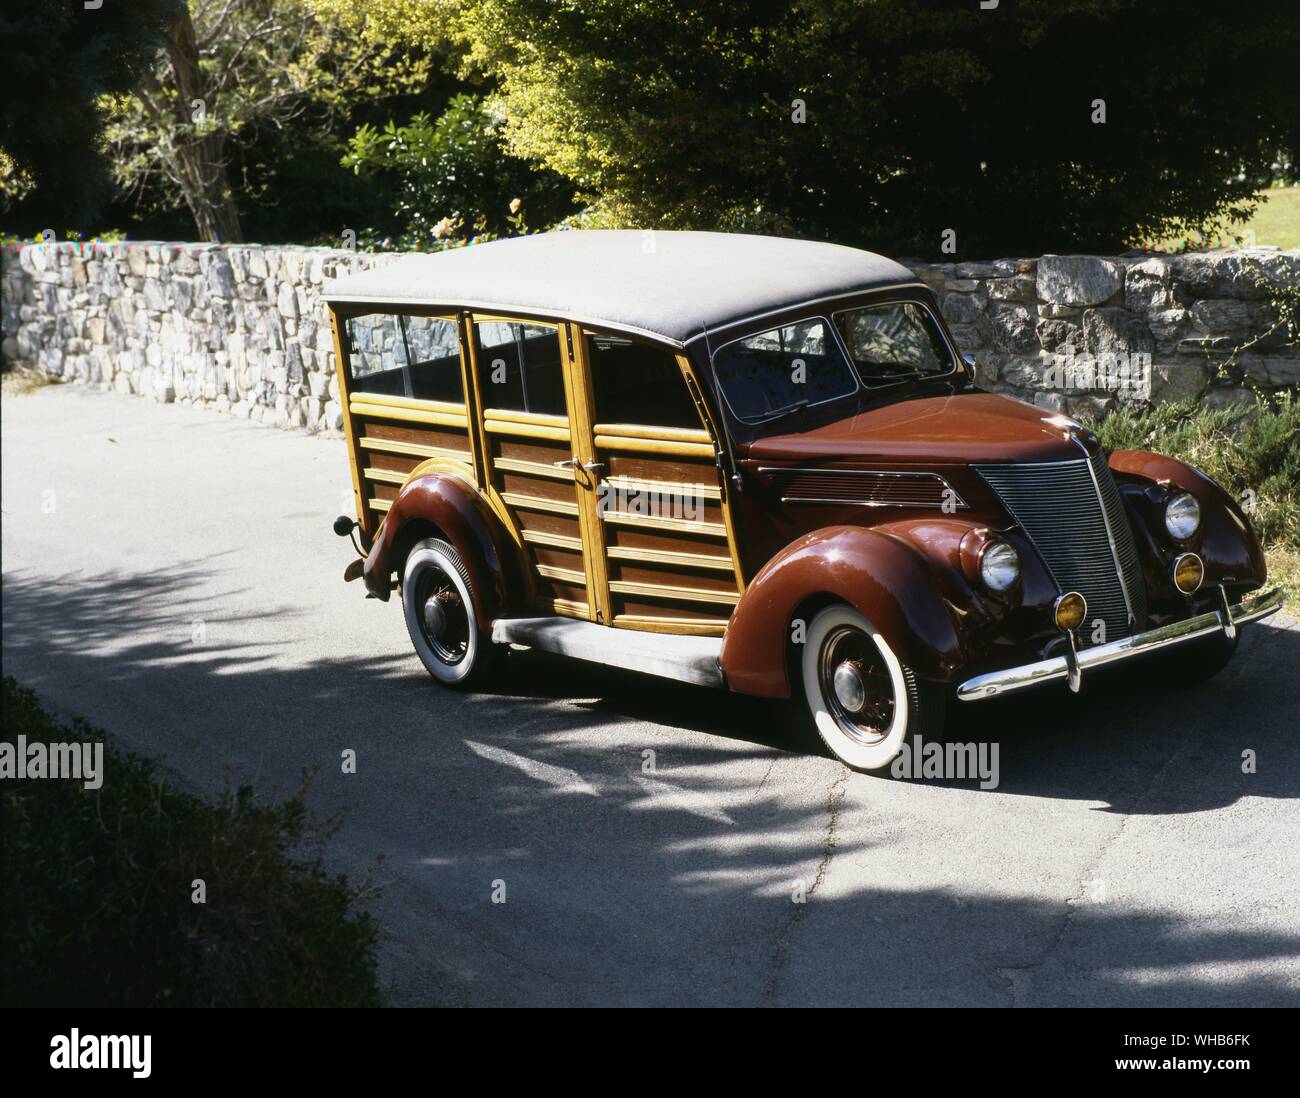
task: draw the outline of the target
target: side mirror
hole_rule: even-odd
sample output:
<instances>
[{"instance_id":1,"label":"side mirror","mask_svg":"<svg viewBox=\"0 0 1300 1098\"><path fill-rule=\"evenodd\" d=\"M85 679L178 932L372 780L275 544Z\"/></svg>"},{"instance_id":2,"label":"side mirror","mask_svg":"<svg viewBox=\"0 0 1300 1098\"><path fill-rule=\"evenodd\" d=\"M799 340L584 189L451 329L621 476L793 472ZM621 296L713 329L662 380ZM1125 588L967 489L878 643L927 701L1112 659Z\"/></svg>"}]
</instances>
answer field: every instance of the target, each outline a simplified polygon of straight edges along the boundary
<instances>
[{"instance_id":1,"label":"side mirror","mask_svg":"<svg viewBox=\"0 0 1300 1098\"><path fill-rule=\"evenodd\" d=\"M335 534L341 537L346 537L350 535L353 529L357 524L353 519L346 515L339 515L333 522L333 530Z\"/></svg>"}]
</instances>

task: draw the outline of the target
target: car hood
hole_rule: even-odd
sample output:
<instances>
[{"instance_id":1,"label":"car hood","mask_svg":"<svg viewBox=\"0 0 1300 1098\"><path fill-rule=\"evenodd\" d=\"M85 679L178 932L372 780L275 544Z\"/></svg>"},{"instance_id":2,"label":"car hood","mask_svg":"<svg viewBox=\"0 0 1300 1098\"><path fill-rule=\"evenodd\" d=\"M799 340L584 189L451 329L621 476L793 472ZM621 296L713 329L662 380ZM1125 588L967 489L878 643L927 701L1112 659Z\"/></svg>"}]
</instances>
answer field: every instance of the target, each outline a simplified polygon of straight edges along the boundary
<instances>
[{"instance_id":1,"label":"car hood","mask_svg":"<svg viewBox=\"0 0 1300 1098\"><path fill-rule=\"evenodd\" d=\"M1078 459L1082 456L1066 417L1029 404L991 393L969 392L900 399L803 432L773 436L751 442L746 457L756 461L900 460L917 463L1024 462ZM1088 431L1076 427L1073 432L1091 451L1096 442Z\"/></svg>"}]
</instances>

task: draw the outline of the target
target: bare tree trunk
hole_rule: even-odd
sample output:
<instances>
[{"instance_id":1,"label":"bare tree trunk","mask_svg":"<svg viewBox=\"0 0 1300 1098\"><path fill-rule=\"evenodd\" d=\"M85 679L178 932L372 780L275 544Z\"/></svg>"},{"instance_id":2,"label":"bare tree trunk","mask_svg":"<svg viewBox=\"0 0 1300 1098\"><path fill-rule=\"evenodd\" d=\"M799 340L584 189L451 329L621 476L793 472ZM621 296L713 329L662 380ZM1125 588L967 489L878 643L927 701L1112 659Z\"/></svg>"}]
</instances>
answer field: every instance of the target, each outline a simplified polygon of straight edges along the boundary
<instances>
[{"instance_id":1,"label":"bare tree trunk","mask_svg":"<svg viewBox=\"0 0 1300 1098\"><path fill-rule=\"evenodd\" d=\"M244 240L237 207L224 165L224 134L215 134L178 149L183 193L194 218L200 237L209 242L240 243Z\"/></svg>"},{"instance_id":2,"label":"bare tree trunk","mask_svg":"<svg viewBox=\"0 0 1300 1098\"><path fill-rule=\"evenodd\" d=\"M209 242L240 243L244 240L237 207L226 169L224 154L227 134L219 125L178 145L176 166L184 195L202 239ZM182 128L193 123L194 101L199 101L206 116L214 116L218 105L206 96L198 61L198 50L192 23L187 6L170 28L166 49L177 84L176 108Z\"/></svg>"}]
</instances>

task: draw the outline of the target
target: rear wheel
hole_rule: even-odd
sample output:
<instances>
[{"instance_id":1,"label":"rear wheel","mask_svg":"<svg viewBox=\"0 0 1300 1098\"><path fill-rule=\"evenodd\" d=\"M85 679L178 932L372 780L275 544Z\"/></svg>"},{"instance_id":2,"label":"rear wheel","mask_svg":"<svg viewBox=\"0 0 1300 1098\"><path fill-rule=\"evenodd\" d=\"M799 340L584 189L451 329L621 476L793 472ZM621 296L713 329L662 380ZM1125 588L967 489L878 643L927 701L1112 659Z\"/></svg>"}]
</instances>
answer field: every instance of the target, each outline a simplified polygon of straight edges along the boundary
<instances>
[{"instance_id":1,"label":"rear wheel","mask_svg":"<svg viewBox=\"0 0 1300 1098\"><path fill-rule=\"evenodd\" d=\"M808 706L820 737L836 758L855 769L875 772L886 768L912 736L941 737L947 705L941 690L921 681L897 656L868 620L851 606L835 605L821 610L809 624L802 656L802 675Z\"/></svg>"},{"instance_id":2,"label":"rear wheel","mask_svg":"<svg viewBox=\"0 0 1300 1098\"><path fill-rule=\"evenodd\" d=\"M482 682L493 671L501 652L477 625L475 594L468 570L454 548L440 539L431 538L419 542L410 549L403 568L402 597L404 615L413 646L430 674L446 686L468 688Z\"/></svg>"}]
</instances>

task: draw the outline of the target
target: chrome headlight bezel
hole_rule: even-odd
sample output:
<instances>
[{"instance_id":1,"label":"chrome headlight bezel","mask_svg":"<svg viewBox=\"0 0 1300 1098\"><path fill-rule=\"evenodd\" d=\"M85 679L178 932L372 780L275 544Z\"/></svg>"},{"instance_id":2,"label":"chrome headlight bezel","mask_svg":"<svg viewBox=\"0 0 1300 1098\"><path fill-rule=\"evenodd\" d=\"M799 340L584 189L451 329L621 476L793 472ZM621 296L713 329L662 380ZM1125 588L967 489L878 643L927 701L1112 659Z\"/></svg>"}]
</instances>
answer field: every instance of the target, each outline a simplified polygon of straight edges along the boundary
<instances>
[{"instance_id":1,"label":"chrome headlight bezel","mask_svg":"<svg viewBox=\"0 0 1300 1098\"><path fill-rule=\"evenodd\" d=\"M1162 513L1163 523L1167 534L1176 541L1185 542L1199 531L1201 524L1201 512L1199 501L1190 493L1183 491L1177 491L1166 500Z\"/></svg>"},{"instance_id":2,"label":"chrome headlight bezel","mask_svg":"<svg viewBox=\"0 0 1300 1098\"><path fill-rule=\"evenodd\" d=\"M980 551L978 563L981 580L988 589L998 595L1004 595L1013 589L1020 580L1022 568L1020 555L1013 545L1001 539L995 539L987 542Z\"/></svg>"}]
</instances>

